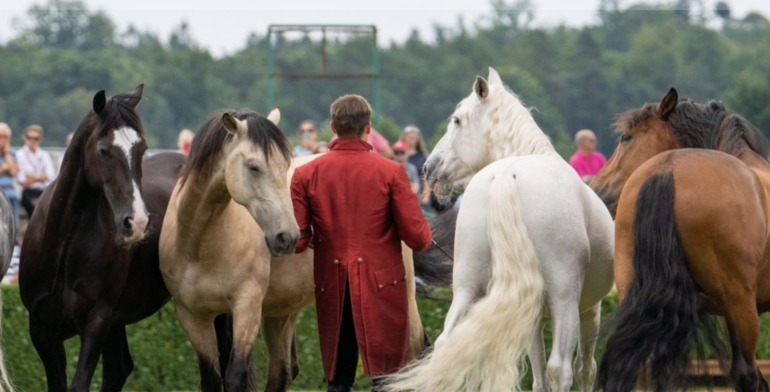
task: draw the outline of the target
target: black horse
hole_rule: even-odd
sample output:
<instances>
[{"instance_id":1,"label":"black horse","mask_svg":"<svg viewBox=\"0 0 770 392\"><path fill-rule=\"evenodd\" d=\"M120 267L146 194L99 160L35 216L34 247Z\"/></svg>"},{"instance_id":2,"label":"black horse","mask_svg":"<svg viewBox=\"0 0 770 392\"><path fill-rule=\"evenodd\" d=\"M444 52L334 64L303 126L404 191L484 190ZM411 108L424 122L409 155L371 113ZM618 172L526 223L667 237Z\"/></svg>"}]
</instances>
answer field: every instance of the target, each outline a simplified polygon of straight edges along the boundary
<instances>
[{"instance_id":1,"label":"black horse","mask_svg":"<svg viewBox=\"0 0 770 392\"><path fill-rule=\"evenodd\" d=\"M143 84L132 93L122 94L106 99L104 91L97 92L93 101L93 108L83 118L65 155L59 176L44 192L29 223L22 246L19 281L22 300L30 315L29 320L32 341L45 367L49 391L67 391L66 358L63 341L78 334L81 338L79 360L70 391L88 391L99 357L103 355L104 376L101 391L120 391L133 368L133 362L129 352L125 326L139 321L153 314L170 299L159 270L158 241L165 210L184 159L181 154L167 153L143 159L146 148L145 135L141 120L135 110L142 97Z\"/></svg>"}]
</instances>

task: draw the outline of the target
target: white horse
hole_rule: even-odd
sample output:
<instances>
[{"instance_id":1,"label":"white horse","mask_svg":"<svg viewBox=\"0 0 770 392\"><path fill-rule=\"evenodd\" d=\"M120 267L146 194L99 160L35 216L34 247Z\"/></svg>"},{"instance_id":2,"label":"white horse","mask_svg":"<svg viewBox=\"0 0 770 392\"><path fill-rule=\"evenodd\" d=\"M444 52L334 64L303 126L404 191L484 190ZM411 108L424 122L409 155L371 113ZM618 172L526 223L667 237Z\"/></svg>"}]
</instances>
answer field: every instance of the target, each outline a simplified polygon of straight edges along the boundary
<instances>
[{"instance_id":1,"label":"white horse","mask_svg":"<svg viewBox=\"0 0 770 392\"><path fill-rule=\"evenodd\" d=\"M573 383L572 356L579 341L579 348L574 371L581 391L591 391L596 367L593 355L599 326L601 300L613 287L614 225L609 213L601 201L581 180L575 171L558 155L547 137L536 124L527 108L505 87L496 71L490 68L489 82L480 76L476 78L472 93L457 106L445 133L426 163L426 175L429 187L440 197L450 197L465 189L458 219L455 240L454 297L441 334L432 353L392 377L388 390L445 391L499 391L519 390L525 349L532 364L535 391L568 391ZM553 324L553 343L551 355L546 365L542 328L549 316Z\"/></svg>"}]
</instances>

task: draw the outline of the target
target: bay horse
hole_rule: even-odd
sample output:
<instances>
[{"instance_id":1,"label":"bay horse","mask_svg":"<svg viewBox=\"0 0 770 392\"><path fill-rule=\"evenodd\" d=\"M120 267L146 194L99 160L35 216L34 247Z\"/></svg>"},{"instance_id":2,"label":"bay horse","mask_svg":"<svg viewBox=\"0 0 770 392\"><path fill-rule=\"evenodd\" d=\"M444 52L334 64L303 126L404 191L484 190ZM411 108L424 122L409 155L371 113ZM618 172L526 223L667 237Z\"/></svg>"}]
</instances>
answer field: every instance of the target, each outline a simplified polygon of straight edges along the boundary
<instances>
[{"instance_id":1,"label":"bay horse","mask_svg":"<svg viewBox=\"0 0 770 392\"><path fill-rule=\"evenodd\" d=\"M16 239L16 226L15 217L11 203L4 193L0 192L0 279L5 276L10 266L13 254L13 250ZM8 376L2 346L0 343L0 392L10 392L14 390ZM0 291L0 336L2 331L2 296Z\"/></svg>"},{"instance_id":2,"label":"bay horse","mask_svg":"<svg viewBox=\"0 0 770 392\"><path fill-rule=\"evenodd\" d=\"M768 391L768 385L758 369L755 354L759 333L759 313L770 311L770 196L770 144L754 126L741 116L728 112L720 102L699 103L679 98L676 90L672 89L657 103L649 103L620 115L615 124L620 138L613 155L591 184L616 217L615 279L621 302L599 371L599 387L607 391L629 391L633 389L639 372L646 364L650 367L654 391L668 390L681 385L690 366L689 353L702 353L710 345L718 355L723 351L714 315L723 316L732 356L730 374L737 391Z\"/></svg>"},{"instance_id":3,"label":"bay horse","mask_svg":"<svg viewBox=\"0 0 770 392\"><path fill-rule=\"evenodd\" d=\"M505 87L497 72L490 67L488 81L478 75L468 97L461 101L452 115L445 134L427 160L425 172L428 186L441 198L448 200L465 189L456 224L453 285L454 297L441 334L432 352L389 379L388 391L507 391L519 388L524 352L528 352L535 380L534 391L568 391L573 383L572 356L579 341L575 373L581 391L591 391L596 367L593 357L600 319L600 301L612 289L613 222L602 202L581 180L575 171L560 157L521 101ZM549 318L553 324L554 336L551 354L546 365L542 327Z\"/></svg>"},{"instance_id":4,"label":"bay horse","mask_svg":"<svg viewBox=\"0 0 770 392\"><path fill-rule=\"evenodd\" d=\"M169 298L158 267L158 239L164 212L184 157L176 153L159 154L149 158L143 158L146 149L145 132L136 108L142 97L143 85L139 85L132 93L119 94L107 99L103 89L94 96L92 108L82 119L65 154L59 175L43 193L28 226L22 245L19 282L21 298L29 313L29 324L31 339L45 367L48 391L67 391L66 358L63 341L78 334L81 342L76 371L69 391L88 391L97 364L102 356L104 375L101 391L120 391L133 368L124 326L140 321L158 311Z\"/></svg>"}]
</instances>

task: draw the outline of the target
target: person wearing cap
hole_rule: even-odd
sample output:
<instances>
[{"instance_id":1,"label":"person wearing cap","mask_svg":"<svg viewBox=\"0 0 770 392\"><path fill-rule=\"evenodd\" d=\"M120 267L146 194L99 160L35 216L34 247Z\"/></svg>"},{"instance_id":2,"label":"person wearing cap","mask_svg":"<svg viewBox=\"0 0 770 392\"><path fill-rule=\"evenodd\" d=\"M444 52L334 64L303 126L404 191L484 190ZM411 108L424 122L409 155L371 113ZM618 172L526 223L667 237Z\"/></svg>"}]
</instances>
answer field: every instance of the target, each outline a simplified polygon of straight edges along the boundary
<instances>
[{"instance_id":1,"label":"person wearing cap","mask_svg":"<svg viewBox=\"0 0 770 392\"><path fill-rule=\"evenodd\" d=\"M407 148L406 144L402 141L398 141L393 144L392 148L394 156L394 161L404 166L412 188L412 191L416 194L418 194L420 187L420 176L417 168L413 164L409 162L406 152Z\"/></svg>"},{"instance_id":2,"label":"person wearing cap","mask_svg":"<svg viewBox=\"0 0 770 392\"><path fill-rule=\"evenodd\" d=\"M329 392L350 392L355 379L359 355L363 362L364 373L373 377L373 391L381 390L384 376L397 371L407 363L409 332L406 274L401 252L401 241L417 252L426 250L431 245L431 231L421 211L403 166L372 152L372 146L365 141L371 130L371 106L362 96L346 94L331 105L331 128L339 137L330 144L328 153L298 168L293 175L291 189L294 211L301 235L296 246L296 252L303 252L312 242L314 250L314 280L322 363Z\"/></svg>"},{"instance_id":3,"label":"person wearing cap","mask_svg":"<svg viewBox=\"0 0 770 392\"><path fill-rule=\"evenodd\" d=\"M597 140L593 130L584 129L577 132L575 136L575 142L578 149L570 159L569 163L577 172L584 182L590 183L594 177L606 163L606 157L600 152L596 151Z\"/></svg>"}]
</instances>

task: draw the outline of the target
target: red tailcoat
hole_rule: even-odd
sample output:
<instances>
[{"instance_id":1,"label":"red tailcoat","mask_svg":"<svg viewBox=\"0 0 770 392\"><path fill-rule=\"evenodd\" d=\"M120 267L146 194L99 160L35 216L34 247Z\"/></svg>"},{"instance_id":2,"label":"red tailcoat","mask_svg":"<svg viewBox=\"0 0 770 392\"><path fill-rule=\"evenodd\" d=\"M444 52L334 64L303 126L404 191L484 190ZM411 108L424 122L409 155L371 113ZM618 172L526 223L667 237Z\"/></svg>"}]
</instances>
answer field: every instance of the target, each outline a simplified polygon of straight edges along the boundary
<instances>
[{"instance_id":1,"label":"red tailcoat","mask_svg":"<svg viewBox=\"0 0 770 392\"><path fill-rule=\"evenodd\" d=\"M403 166L370 152L372 146L356 138L340 138L331 143L330 152L297 169L292 178L292 196L295 214L301 233L296 252L303 252L312 240L314 249L314 279L322 359L327 380L332 380L336 359L346 280L349 284L355 331L365 373L371 376L389 374L403 367L407 361L408 331L408 309L404 267L401 255L401 240L417 252L429 248L431 237L430 229L420 209Z\"/></svg>"}]
</instances>

